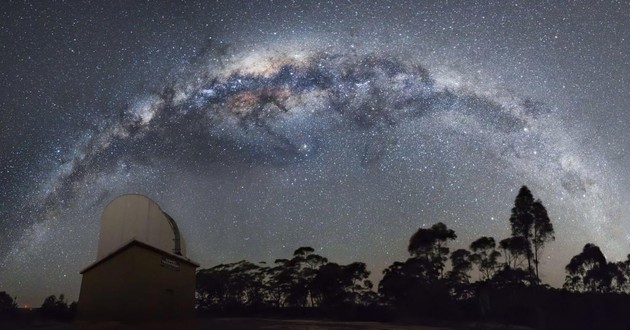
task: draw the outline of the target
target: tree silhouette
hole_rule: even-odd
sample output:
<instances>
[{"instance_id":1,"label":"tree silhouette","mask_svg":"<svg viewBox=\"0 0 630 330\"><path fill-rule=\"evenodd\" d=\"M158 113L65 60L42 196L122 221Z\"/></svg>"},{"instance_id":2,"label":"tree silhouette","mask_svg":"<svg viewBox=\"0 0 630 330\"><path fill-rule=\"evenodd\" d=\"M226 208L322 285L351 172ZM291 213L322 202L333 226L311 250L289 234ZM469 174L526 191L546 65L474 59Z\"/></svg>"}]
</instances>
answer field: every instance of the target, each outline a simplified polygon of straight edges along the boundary
<instances>
[{"instance_id":1,"label":"tree silhouette","mask_svg":"<svg viewBox=\"0 0 630 330\"><path fill-rule=\"evenodd\" d=\"M410 267L408 262L400 262L396 261L390 266L383 270L383 277L379 283L378 287L378 291L382 296L387 304L396 306L399 305L404 305L405 302L410 300L409 291L416 279L415 273Z\"/></svg>"},{"instance_id":2,"label":"tree silhouette","mask_svg":"<svg viewBox=\"0 0 630 330\"><path fill-rule=\"evenodd\" d=\"M0 318L14 316L17 312L17 306L16 299L13 298L8 294L4 291L0 291Z\"/></svg>"},{"instance_id":3,"label":"tree silhouette","mask_svg":"<svg viewBox=\"0 0 630 330\"><path fill-rule=\"evenodd\" d=\"M60 320L68 320L74 317L74 313L76 309L76 304L74 301L69 307L66 301L64 294L60 294L58 298L54 295L49 296L45 299L40 308L39 312L43 317L55 319Z\"/></svg>"},{"instance_id":4,"label":"tree silhouette","mask_svg":"<svg viewBox=\"0 0 630 330\"><path fill-rule=\"evenodd\" d=\"M553 226L551 223L546 210L540 200L535 201L531 192L526 186L522 186L515 200L510 217L511 228L513 237L522 237L526 242L527 270L535 277L538 282L540 281L538 267L539 269L539 257L545 243L555 239Z\"/></svg>"},{"instance_id":5,"label":"tree silhouette","mask_svg":"<svg viewBox=\"0 0 630 330\"><path fill-rule=\"evenodd\" d=\"M344 289L349 284L341 266L335 263L328 263L320 268L313 280L309 285L313 301L317 301L317 305L324 305L329 306L334 305L338 305L344 302L346 293Z\"/></svg>"},{"instance_id":6,"label":"tree silhouette","mask_svg":"<svg viewBox=\"0 0 630 330\"><path fill-rule=\"evenodd\" d=\"M250 262L244 260L236 263L224 264L218 265L209 269L201 270L197 273L197 290L198 304L203 308L207 308L218 307L222 308L240 306L253 306L262 304L266 297L265 287L263 282L266 275L267 268L259 266Z\"/></svg>"},{"instance_id":7,"label":"tree silhouette","mask_svg":"<svg viewBox=\"0 0 630 330\"><path fill-rule=\"evenodd\" d=\"M466 252L458 252L455 256L456 261L462 261L459 268L454 271L449 272L449 279L445 279L443 275L446 261L450 251L447 245L448 241L456 239L455 232L442 223L437 223L428 228L419 228L409 239L408 252L413 256L404 262L395 262L389 267L383 271L384 276L379 285L379 292L386 303L401 309L429 315L433 313L444 312L451 299L447 283L456 277L467 276L465 258Z\"/></svg>"},{"instance_id":8,"label":"tree silhouette","mask_svg":"<svg viewBox=\"0 0 630 330\"><path fill-rule=\"evenodd\" d=\"M620 273L622 280L623 281L619 283L619 287L620 291L627 293L630 291L630 254L626 256L626 260L622 261L616 263L617 268Z\"/></svg>"},{"instance_id":9,"label":"tree silhouette","mask_svg":"<svg viewBox=\"0 0 630 330\"><path fill-rule=\"evenodd\" d=\"M365 263L361 262L354 262L344 267L344 271L349 280L348 282L350 285L345 287L345 289L348 294L348 301L362 305L367 305L372 304L375 300L375 296L373 290L373 283L368 278L370 274Z\"/></svg>"},{"instance_id":10,"label":"tree silhouette","mask_svg":"<svg viewBox=\"0 0 630 330\"><path fill-rule=\"evenodd\" d=\"M308 247L301 247L295 250L293 254L294 257L298 257L299 256L304 257L314 252L315 251L312 247Z\"/></svg>"},{"instance_id":11,"label":"tree silhouette","mask_svg":"<svg viewBox=\"0 0 630 330\"><path fill-rule=\"evenodd\" d=\"M446 261L450 250L447 246L448 241L456 239L457 237L454 231L450 229L444 224L440 222L433 225L429 228L420 228L414 233L410 239L408 247L408 252L415 258L420 260L433 268L437 276L442 277Z\"/></svg>"},{"instance_id":12,"label":"tree silhouette","mask_svg":"<svg viewBox=\"0 0 630 330\"><path fill-rule=\"evenodd\" d=\"M532 272L531 232L534 220L531 210L533 205L534 200L530 190L526 186L522 186L515 200L514 206L512 209L512 213L510 217L510 221L513 237L519 236L523 238L527 243L526 255L527 259L527 267L528 271Z\"/></svg>"},{"instance_id":13,"label":"tree silhouette","mask_svg":"<svg viewBox=\"0 0 630 330\"><path fill-rule=\"evenodd\" d=\"M518 268L527 257L527 251L528 247L527 242L524 237L520 236L514 236L501 240L499 243L500 248L503 250L504 262L504 267L514 268Z\"/></svg>"},{"instance_id":14,"label":"tree silhouette","mask_svg":"<svg viewBox=\"0 0 630 330\"><path fill-rule=\"evenodd\" d=\"M531 272L525 270L521 268L512 268L508 266L500 270L495 273L492 279L493 284L498 288L515 288L527 286L537 282L532 276Z\"/></svg>"},{"instance_id":15,"label":"tree silhouette","mask_svg":"<svg viewBox=\"0 0 630 330\"><path fill-rule=\"evenodd\" d=\"M532 241L533 247L533 262L534 260L536 278L540 281L539 270L539 258L545 243L555 240L553 224L552 225L546 209L539 199L532 204L532 212L534 220Z\"/></svg>"},{"instance_id":16,"label":"tree silhouette","mask_svg":"<svg viewBox=\"0 0 630 330\"><path fill-rule=\"evenodd\" d=\"M502 255L495 249L496 245L494 238L484 236L471 243L470 248L473 253L470 257L472 263L476 264L479 270L482 280L490 280L498 268L498 258Z\"/></svg>"},{"instance_id":17,"label":"tree silhouette","mask_svg":"<svg viewBox=\"0 0 630 330\"><path fill-rule=\"evenodd\" d=\"M372 285L367 279L370 273L366 268L364 263L357 262L344 266L333 263L328 263L319 268L316 275L310 285L311 291L319 305L324 306L333 306L351 303L351 304L362 303L362 296L361 294L371 289Z\"/></svg>"},{"instance_id":18,"label":"tree silhouette","mask_svg":"<svg viewBox=\"0 0 630 330\"><path fill-rule=\"evenodd\" d=\"M292 297L294 302L306 302L309 297L311 306L317 305L318 303L310 289L310 284L314 279L320 267L321 267L328 263L328 259L314 253L314 249L311 247L300 247L294 251L293 257L289 263L295 273L295 277L294 286L292 290ZM297 304L301 306L305 306L305 304Z\"/></svg>"},{"instance_id":19,"label":"tree silhouette","mask_svg":"<svg viewBox=\"0 0 630 330\"><path fill-rule=\"evenodd\" d=\"M471 252L465 249L459 249L452 252L450 256L451 264L451 270L447 273L447 277L455 282L468 283L470 278L469 272L472 270L472 264L470 260Z\"/></svg>"},{"instance_id":20,"label":"tree silhouette","mask_svg":"<svg viewBox=\"0 0 630 330\"><path fill-rule=\"evenodd\" d=\"M328 264L328 260L324 257L313 253L314 249L310 247L301 247L294 251L292 259L277 259L272 267L254 264L244 260L239 262L227 264L221 264L208 269L202 269L197 272L197 299L198 307L202 309L223 311L227 309L262 306L285 307L298 307L317 306L321 303L323 295L312 291L314 287L313 283L319 273L320 268ZM346 266L340 266L345 273L338 273L344 275L344 281L359 293L366 290L353 281L357 278L367 277L369 273L361 262ZM340 290L345 292L345 287Z\"/></svg>"},{"instance_id":21,"label":"tree silhouette","mask_svg":"<svg viewBox=\"0 0 630 330\"><path fill-rule=\"evenodd\" d=\"M383 271L383 279L379 282L378 291L386 304L392 306L398 310L409 313L424 315L435 315L445 311L444 306L448 305L451 299L446 283L437 278L434 265L429 262L426 258L419 258L413 257L404 262L395 262Z\"/></svg>"},{"instance_id":22,"label":"tree silhouette","mask_svg":"<svg viewBox=\"0 0 630 330\"><path fill-rule=\"evenodd\" d=\"M471 296L470 280L470 276L469 274L472 269L471 252L465 249L459 249L452 252L450 256L451 265L451 269L447 274L446 279L448 283L450 293L456 300L460 300L468 298Z\"/></svg>"},{"instance_id":23,"label":"tree silhouette","mask_svg":"<svg viewBox=\"0 0 630 330\"><path fill-rule=\"evenodd\" d=\"M623 267L616 263L608 262L598 246L588 243L584 247L581 253L571 258L570 262L565 268L568 274L565 280L564 288L573 291L585 291L606 293L609 292L621 292L627 280L623 271Z\"/></svg>"},{"instance_id":24,"label":"tree silhouette","mask_svg":"<svg viewBox=\"0 0 630 330\"><path fill-rule=\"evenodd\" d=\"M276 259L275 262L276 266L271 268L267 271L268 280L267 285L271 302L274 307L284 307L286 303L288 303L293 306L294 300L291 296L291 292L293 285L297 282L296 273L290 265L290 260L286 259Z\"/></svg>"}]
</instances>

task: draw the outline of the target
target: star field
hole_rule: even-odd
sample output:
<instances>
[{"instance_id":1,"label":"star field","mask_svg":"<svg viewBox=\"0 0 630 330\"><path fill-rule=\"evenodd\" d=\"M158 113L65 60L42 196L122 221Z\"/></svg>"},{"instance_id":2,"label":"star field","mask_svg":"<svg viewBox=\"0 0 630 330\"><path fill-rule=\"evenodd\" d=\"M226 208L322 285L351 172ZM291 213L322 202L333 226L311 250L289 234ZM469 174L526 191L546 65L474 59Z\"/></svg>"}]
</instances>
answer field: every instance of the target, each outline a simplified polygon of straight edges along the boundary
<instances>
[{"instance_id":1,"label":"star field","mask_svg":"<svg viewBox=\"0 0 630 330\"><path fill-rule=\"evenodd\" d=\"M612 261L630 254L628 207L630 180L628 146L630 59L630 3L613 1L601 3L517 2L315 2L285 1L186 3L129 3L122 1L107 5L100 3L36 3L10 2L0 5L1 130L0 137L0 289L18 296L18 303L37 305L48 295L62 293L77 299L81 270L95 259L101 209L111 200L122 193L142 193L153 199L176 220L187 243L189 256L205 267L238 260L267 261L286 256L299 246L311 246L334 262L365 261L375 278L393 261L405 259L407 239L420 227L443 221L459 235L453 246L462 248L480 236L508 237L510 209L519 187L525 183L546 206L556 230L556 241L547 246L542 271L543 281L557 287L564 280L564 267L586 242L597 243Z\"/></svg>"}]
</instances>

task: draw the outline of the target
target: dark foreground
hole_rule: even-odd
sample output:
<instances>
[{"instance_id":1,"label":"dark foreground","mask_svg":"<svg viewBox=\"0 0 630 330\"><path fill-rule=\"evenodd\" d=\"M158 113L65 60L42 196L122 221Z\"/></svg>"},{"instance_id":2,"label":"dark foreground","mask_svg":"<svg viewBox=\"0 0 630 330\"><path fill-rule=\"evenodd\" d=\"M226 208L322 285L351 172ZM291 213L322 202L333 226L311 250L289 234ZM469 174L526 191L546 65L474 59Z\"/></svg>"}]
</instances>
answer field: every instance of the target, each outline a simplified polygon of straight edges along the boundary
<instances>
[{"instance_id":1,"label":"dark foreground","mask_svg":"<svg viewBox=\"0 0 630 330\"><path fill-rule=\"evenodd\" d=\"M188 329L213 330L217 329L234 330L260 329L287 330L293 329L308 330L353 330L357 329L374 330L430 330L453 329L515 329L524 330L530 328L500 325L476 324L444 325L418 325L372 322L347 322L320 320L290 320L247 318L202 318L192 322L176 323L150 323L139 325L129 325L117 323L83 324L52 322L8 323L0 323L0 329L25 329L66 330L75 329L108 330L163 329Z\"/></svg>"}]
</instances>

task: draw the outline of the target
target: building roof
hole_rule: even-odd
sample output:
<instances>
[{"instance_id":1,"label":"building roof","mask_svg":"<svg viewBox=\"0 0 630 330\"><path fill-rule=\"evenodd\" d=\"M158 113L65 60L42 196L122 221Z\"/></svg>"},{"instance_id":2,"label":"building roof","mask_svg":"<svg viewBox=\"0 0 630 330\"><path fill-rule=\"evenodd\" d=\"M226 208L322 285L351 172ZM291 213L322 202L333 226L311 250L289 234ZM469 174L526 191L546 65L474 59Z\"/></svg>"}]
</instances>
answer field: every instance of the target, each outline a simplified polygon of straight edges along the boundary
<instances>
[{"instance_id":1,"label":"building roof","mask_svg":"<svg viewBox=\"0 0 630 330\"><path fill-rule=\"evenodd\" d=\"M96 261L81 271L80 270L80 274L83 274L88 271L108 260L128 249L133 246L138 246L161 254L166 255L170 258L176 259L183 262L191 265L195 267L195 268L200 266L199 264L185 257L168 252L135 239L131 239L131 240L124 244L119 248L113 251L102 258Z\"/></svg>"}]
</instances>

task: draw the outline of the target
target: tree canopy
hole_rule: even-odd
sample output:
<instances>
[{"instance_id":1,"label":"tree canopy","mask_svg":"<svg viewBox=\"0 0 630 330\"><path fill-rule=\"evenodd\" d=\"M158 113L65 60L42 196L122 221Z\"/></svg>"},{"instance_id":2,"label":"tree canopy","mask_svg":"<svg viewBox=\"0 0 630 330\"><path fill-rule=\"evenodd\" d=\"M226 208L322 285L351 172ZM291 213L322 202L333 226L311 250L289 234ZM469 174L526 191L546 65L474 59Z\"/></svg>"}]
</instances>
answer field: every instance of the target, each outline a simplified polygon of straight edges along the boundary
<instances>
[{"instance_id":1,"label":"tree canopy","mask_svg":"<svg viewBox=\"0 0 630 330\"><path fill-rule=\"evenodd\" d=\"M545 208L540 200L535 200L531 192L527 186L522 186L515 200L509 221L511 225L512 237L520 237L525 245L525 254L527 262L527 269L536 280L540 281L539 271L540 255L546 243L555 239L553 226Z\"/></svg>"}]
</instances>

